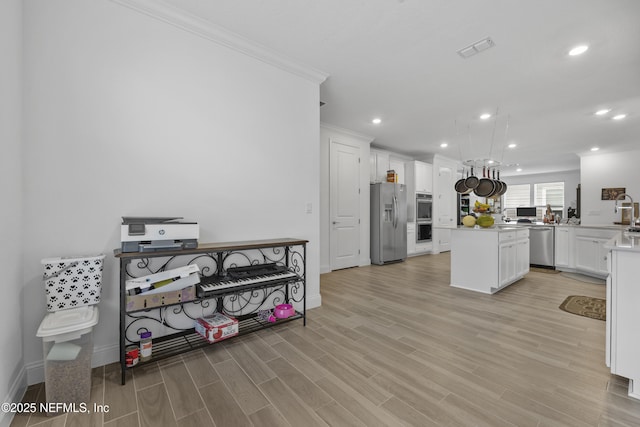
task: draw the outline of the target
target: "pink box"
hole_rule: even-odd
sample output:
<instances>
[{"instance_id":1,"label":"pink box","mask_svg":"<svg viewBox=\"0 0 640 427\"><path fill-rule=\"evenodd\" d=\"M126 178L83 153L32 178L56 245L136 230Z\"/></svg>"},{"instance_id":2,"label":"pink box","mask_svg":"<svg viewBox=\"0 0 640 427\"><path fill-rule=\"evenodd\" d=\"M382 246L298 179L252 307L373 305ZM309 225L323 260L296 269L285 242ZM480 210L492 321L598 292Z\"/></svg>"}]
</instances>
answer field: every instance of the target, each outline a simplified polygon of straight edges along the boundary
<instances>
[{"instance_id":1,"label":"pink box","mask_svg":"<svg viewBox=\"0 0 640 427\"><path fill-rule=\"evenodd\" d=\"M195 331L203 337L209 342L212 343L229 338L238 334L238 322L235 318L219 313L214 313L212 315L197 319L195 323Z\"/></svg>"}]
</instances>

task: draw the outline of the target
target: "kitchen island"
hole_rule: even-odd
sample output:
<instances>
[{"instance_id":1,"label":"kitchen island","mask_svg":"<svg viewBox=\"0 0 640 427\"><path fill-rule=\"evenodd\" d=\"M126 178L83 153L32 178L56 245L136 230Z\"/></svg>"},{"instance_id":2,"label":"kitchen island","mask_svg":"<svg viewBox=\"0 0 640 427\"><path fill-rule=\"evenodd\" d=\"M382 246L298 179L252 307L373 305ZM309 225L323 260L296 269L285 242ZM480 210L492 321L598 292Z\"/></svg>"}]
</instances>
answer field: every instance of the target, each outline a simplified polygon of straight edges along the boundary
<instances>
[{"instance_id":1,"label":"kitchen island","mask_svg":"<svg viewBox=\"0 0 640 427\"><path fill-rule=\"evenodd\" d=\"M609 251L608 264L609 274L607 278L606 309L606 365L610 368L612 373L629 379L628 395L640 400L640 333L640 269L640 235L630 232L620 231L604 245Z\"/></svg>"},{"instance_id":2,"label":"kitchen island","mask_svg":"<svg viewBox=\"0 0 640 427\"><path fill-rule=\"evenodd\" d=\"M456 228L451 228L451 286L488 294L492 294L517 281L529 272L529 227L512 227L506 226L485 228L460 226Z\"/></svg>"}]
</instances>

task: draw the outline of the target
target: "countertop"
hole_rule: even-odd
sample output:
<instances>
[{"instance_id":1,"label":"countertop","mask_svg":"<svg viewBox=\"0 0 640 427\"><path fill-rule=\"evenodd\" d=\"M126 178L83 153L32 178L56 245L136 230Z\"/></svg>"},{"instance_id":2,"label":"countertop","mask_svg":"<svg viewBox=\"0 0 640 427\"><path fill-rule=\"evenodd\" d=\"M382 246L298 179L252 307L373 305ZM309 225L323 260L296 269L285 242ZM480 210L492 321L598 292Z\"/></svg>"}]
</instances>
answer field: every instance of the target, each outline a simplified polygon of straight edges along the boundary
<instances>
[{"instance_id":1,"label":"countertop","mask_svg":"<svg viewBox=\"0 0 640 427\"><path fill-rule=\"evenodd\" d=\"M556 227L563 228L586 229L601 229L626 231L629 227L629 225L610 225L605 224L601 225L561 224L546 224L542 222L522 223L510 222L508 223L495 223L494 226L487 228L482 228L478 226L470 227L466 227L461 225L455 226L445 226L433 225L433 228L444 229L486 230L514 229L526 227Z\"/></svg>"},{"instance_id":2,"label":"countertop","mask_svg":"<svg viewBox=\"0 0 640 427\"><path fill-rule=\"evenodd\" d=\"M603 245L606 249L623 251L634 252L640 253L640 233L634 232L621 231Z\"/></svg>"},{"instance_id":3,"label":"countertop","mask_svg":"<svg viewBox=\"0 0 640 427\"><path fill-rule=\"evenodd\" d=\"M567 227L574 228L583 229L587 228L604 229L621 230L625 229L629 227L629 225L620 225L604 224L600 225L596 224L592 225L572 224L558 224L552 223L546 224L542 222L522 223L512 222L514 223L505 223L495 224L501 226L506 225L519 227L526 226L532 227L539 226Z\"/></svg>"},{"instance_id":4,"label":"countertop","mask_svg":"<svg viewBox=\"0 0 640 427\"><path fill-rule=\"evenodd\" d=\"M500 224L499 225L495 225L491 227L485 228L477 226L471 227L462 226L452 227L447 227L453 230L468 231L492 232L508 231L512 231L517 230L524 227L513 226Z\"/></svg>"}]
</instances>

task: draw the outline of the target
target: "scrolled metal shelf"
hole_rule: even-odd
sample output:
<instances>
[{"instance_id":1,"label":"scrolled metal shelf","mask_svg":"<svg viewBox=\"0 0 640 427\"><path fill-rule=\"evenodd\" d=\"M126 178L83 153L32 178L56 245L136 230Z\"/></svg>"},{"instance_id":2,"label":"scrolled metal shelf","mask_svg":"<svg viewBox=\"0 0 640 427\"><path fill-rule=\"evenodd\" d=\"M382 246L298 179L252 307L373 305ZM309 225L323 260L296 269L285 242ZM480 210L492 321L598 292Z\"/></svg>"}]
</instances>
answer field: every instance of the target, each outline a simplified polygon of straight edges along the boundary
<instances>
[{"instance_id":1,"label":"scrolled metal shelf","mask_svg":"<svg viewBox=\"0 0 640 427\"><path fill-rule=\"evenodd\" d=\"M123 385L125 381L125 349L127 345L139 343L138 333L143 330L153 330L153 361L210 345L206 340L195 333L193 326L196 319L218 311L239 319L239 336L301 318L306 326L306 240L294 239L273 239L271 240L204 244L195 249L179 251L132 254L114 250L115 256L120 259L120 359ZM201 283L210 283L225 275L228 268L274 263L285 267L298 276L271 282L242 285L196 296L194 300L177 302L155 307L126 311L126 280L164 271L193 263L198 265L202 274ZM258 315L261 311L272 309L280 303L296 303L296 314L288 319L279 319L273 323L263 321Z\"/></svg>"}]
</instances>

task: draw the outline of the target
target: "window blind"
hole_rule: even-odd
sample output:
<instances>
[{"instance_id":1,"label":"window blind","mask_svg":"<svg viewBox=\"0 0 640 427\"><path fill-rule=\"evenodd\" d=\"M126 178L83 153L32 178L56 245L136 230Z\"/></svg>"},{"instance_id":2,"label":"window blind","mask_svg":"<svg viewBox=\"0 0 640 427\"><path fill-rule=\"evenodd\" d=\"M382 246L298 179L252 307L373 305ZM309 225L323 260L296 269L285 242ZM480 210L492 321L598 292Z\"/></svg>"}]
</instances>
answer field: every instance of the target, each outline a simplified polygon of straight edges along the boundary
<instances>
[{"instance_id":1,"label":"window blind","mask_svg":"<svg viewBox=\"0 0 640 427\"><path fill-rule=\"evenodd\" d=\"M562 211L564 208L564 182L554 182L550 183L542 183L534 184L534 206L545 207L549 204L554 211L558 210Z\"/></svg>"}]
</instances>

